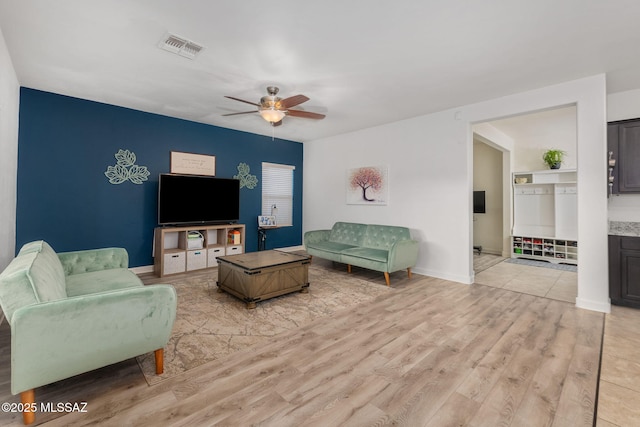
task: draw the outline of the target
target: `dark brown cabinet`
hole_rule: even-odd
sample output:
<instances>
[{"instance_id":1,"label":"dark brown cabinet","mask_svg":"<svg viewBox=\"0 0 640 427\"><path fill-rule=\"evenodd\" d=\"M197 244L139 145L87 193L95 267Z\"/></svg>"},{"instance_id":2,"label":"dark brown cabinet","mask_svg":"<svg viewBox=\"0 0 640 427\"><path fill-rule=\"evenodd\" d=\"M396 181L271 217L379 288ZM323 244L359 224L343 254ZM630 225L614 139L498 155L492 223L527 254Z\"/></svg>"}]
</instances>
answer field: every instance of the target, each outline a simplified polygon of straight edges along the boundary
<instances>
[{"instance_id":1,"label":"dark brown cabinet","mask_svg":"<svg viewBox=\"0 0 640 427\"><path fill-rule=\"evenodd\" d=\"M640 193L640 119L635 119L617 122L612 122L608 124L608 149L612 154L612 159L615 159L615 165L612 170L613 181L612 194L621 194Z\"/></svg>"},{"instance_id":2,"label":"dark brown cabinet","mask_svg":"<svg viewBox=\"0 0 640 427\"><path fill-rule=\"evenodd\" d=\"M640 308L640 237L618 236L609 235L609 280L610 298L612 304Z\"/></svg>"}]
</instances>

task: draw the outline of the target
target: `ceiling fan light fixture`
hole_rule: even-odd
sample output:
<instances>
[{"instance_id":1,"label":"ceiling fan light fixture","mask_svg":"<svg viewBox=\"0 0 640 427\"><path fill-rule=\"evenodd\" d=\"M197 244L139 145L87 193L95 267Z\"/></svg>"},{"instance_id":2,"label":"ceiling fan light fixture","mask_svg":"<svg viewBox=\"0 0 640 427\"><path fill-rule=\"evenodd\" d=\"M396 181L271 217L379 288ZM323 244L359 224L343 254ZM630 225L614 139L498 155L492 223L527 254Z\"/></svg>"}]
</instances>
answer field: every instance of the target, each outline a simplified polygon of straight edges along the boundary
<instances>
[{"instance_id":1,"label":"ceiling fan light fixture","mask_svg":"<svg viewBox=\"0 0 640 427\"><path fill-rule=\"evenodd\" d=\"M227 98L255 106L258 110L231 113L227 114L223 114L223 116L233 116L258 112L264 120L268 122L273 126L280 126L284 117L289 116L311 119L323 119L326 115L292 108L309 100L309 98L301 94L288 97L284 99L277 96L279 89L273 85L267 88L268 95L262 97L259 103L249 101L231 96L224 96Z\"/></svg>"},{"instance_id":2,"label":"ceiling fan light fixture","mask_svg":"<svg viewBox=\"0 0 640 427\"><path fill-rule=\"evenodd\" d=\"M277 110L273 108L260 108L259 113L262 117L262 118L271 123L276 123L282 120L285 115L284 111Z\"/></svg>"}]
</instances>

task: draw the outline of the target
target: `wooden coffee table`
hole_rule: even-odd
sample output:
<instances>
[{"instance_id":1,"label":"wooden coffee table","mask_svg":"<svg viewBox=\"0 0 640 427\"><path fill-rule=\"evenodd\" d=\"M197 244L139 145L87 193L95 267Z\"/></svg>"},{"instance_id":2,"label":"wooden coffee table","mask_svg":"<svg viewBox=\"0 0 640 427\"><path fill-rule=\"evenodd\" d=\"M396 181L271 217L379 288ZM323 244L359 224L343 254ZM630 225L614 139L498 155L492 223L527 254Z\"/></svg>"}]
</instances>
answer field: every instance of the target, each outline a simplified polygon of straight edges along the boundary
<instances>
[{"instance_id":1,"label":"wooden coffee table","mask_svg":"<svg viewBox=\"0 0 640 427\"><path fill-rule=\"evenodd\" d=\"M219 292L227 292L243 300L246 304L248 309L256 308L256 302L297 291L304 293L308 292L309 283L308 278L308 267L311 261L309 256L300 255L274 250L268 250L235 255L218 257L218 279L217 283Z\"/></svg>"}]
</instances>

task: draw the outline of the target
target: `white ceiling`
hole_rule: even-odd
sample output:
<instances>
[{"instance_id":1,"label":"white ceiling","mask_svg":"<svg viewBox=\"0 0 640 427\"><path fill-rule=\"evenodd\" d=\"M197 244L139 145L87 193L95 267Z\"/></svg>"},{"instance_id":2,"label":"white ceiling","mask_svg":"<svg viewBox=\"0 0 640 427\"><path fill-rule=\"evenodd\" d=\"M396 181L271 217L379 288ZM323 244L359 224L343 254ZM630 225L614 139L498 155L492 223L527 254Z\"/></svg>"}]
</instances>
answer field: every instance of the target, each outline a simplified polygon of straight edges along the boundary
<instances>
[{"instance_id":1,"label":"white ceiling","mask_svg":"<svg viewBox=\"0 0 640 427\"><path fill-rule=\"evenodd\" d=\"M640 25L640 0L460 0L456 1L436 0L328 0L322 1L282 0L271 2L252 0L99 0L0 0L0 24L21 86L28 87L249 132L298 141L308 141L606 72L608 93L640 88ZM303 93L312 99L299 107L328 115L321 121L287 117L282 126L273 129L256 114L222 117L226 113L251 110L252 106L224 98L225 94L257 102L269 85L279 86L283 97ZM194 61L157 48L166 32L184 37L206 47Z\"/></svg>"}]
</instances>

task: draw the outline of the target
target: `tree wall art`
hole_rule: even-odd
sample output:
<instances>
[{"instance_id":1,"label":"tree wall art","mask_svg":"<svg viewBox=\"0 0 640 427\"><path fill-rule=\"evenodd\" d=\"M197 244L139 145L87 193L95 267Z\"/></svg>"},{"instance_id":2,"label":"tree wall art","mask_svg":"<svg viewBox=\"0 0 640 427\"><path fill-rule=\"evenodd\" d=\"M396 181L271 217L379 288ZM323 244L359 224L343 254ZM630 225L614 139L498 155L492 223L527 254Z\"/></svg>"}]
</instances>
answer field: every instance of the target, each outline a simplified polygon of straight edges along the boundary
<instances>
[{"instance_id":1,"label":"tree wall art","mask_svg":"<svg viewBox=\"0 0 640 427\"><path fill-rule=\"evenodd\" d=\"M388 199L388 175L386 166L370 166L350 169L347 172L347 204L378 205L387 205Z\"/></svg>"}]
</instances>

